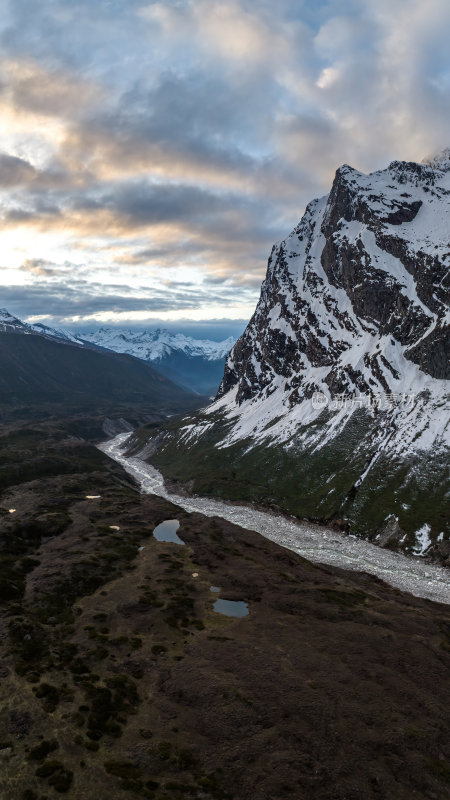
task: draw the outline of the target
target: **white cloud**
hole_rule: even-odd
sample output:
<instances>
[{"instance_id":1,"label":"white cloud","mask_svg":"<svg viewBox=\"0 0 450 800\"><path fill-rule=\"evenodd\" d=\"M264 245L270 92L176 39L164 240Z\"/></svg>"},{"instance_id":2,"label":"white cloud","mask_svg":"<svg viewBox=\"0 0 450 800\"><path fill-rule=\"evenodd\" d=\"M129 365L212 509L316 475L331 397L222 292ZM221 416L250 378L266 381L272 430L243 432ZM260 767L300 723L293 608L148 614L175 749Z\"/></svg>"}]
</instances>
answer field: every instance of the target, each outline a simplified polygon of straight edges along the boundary
<instances>
[{"instance_id":1,"label":"white cloud","mask_svg":"<svg viewBox=\"0 0 450 800\"><path fill-rule=\"evenodd\" d=\"M320 89L327 89L334 86L339 80L341 76L341 72L337 65L332 66L324 68L320 74L316 84Z\"/></svg>"}]
</instances>

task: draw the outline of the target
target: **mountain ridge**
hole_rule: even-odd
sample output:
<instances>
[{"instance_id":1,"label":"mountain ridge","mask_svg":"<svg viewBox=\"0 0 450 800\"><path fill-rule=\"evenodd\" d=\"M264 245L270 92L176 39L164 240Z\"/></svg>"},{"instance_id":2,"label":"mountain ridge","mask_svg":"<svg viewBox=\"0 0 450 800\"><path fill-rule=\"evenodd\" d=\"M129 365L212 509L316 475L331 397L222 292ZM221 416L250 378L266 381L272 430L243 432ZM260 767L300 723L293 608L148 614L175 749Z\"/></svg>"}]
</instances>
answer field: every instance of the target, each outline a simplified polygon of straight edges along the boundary
<instances>
[{"instance_id":1,"label":"mountain ridge","mask_svg":"<svg viewBox=\"0 0 450 800\"><path fill-rule=\"evenodd\" d=\"M211 340L198 339L179 333L172 333L165 329L158 328L153 330L135 331L124 329L102 328L91 333L84 334L85 340L92 344L137 357L152 365L162 374L186 390L214 397L221 380L226 356L235 342L235 338L231 336L219 342Z\"/></svg>"},{"instance_id":2,"label":"mountain ridge","mask_svg":"<svg viewBox=\"0 0 450 800\"><path fill-rule=\"evenodd\" d=\"M198 397L185 391L140 359L93 346L86 346L68 335L55 336L48 328L36 330L1 308L0 313L0 404L5 405L64 403L71 407L122 404L141 404L156 411L183 412L198 405Z\"/></svg>"}]
</instances>

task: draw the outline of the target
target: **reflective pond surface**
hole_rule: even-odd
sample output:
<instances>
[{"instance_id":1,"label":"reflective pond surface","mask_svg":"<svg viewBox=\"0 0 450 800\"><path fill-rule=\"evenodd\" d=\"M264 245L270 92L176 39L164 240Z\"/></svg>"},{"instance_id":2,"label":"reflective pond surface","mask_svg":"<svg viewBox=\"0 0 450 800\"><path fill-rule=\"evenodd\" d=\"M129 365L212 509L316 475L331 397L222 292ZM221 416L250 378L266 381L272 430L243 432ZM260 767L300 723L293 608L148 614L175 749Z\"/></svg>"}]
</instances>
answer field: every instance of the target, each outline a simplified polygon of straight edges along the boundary
<instances>
[{"instance_id":1,"label":"reflective pond surface","mask_svg":"<svg viewBox=\"0 0 450 800\"><path fill-rule=\"evenodd\" d=\"M171 520L166 520L159 524L153 531L153 535L158 542L168 542L183 545L186 543L176 534L180 526L180 522L176 519Z\"/></svg>"},{"instance_id":2,"label":"reflective pond surface","mask_svg":"<svg viewBox=\"0 0 450 800\"><path fill-rule=\"evenodd\" d=\"M234 617L243 617L249 614L248 605L245 601L231 601L218 598L214 603L213 607L215 612Z\"/></svg>"}]
</instances>

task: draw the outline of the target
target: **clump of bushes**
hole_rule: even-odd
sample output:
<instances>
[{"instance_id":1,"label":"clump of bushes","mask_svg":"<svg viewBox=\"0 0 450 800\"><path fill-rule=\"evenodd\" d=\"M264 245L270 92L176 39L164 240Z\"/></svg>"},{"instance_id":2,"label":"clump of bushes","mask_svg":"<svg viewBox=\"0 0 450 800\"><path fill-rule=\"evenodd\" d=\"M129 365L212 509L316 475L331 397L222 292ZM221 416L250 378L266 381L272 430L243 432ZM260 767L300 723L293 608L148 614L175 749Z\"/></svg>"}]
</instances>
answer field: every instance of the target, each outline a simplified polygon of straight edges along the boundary
<instances>
[{"instance_id":1,"label":"clump of bushes","mask_svg":"<svg viewBox=\"0 0 450 800\"><path fill-rule=\"evenodd\" d=\"M44 740L38 745L31 750L28 756L29 760L44 760L50 752L55 751L59 746L58 742L54 739L50 740Z\"/></svg>"},{"instance_id":2,"label":"clump of bushes","mask_svg":"<svg viewBox=\"0 0 450 800\"><path fill-rule=\"evenodd\" d=\"M35 690L36 697L43 700L43 708L48 713L53 713L56 709L59 703L60 697L60 690L56 687L43 681Z\"/></svg>"},{"instance_id":3,"label":"clump of bushes","mask_svg":"<svg viewBox=\"0 0 450 800\"><path fill-rule=\"evenodd\" d=\"M49 785L59 792L64 793L68 791L73 781L73 772L65 767L62 762L54 760L45 762L42 766L37 769L35 773L37 777L46 778Z\"/></svg>"},{"instance_id":4,"label":"clump of bushes","mask_svg":"<svg viewBox=\"0 0 450 800\"><path fill-rule=\"evenodd\" d=\"M152 646L151 650L152 654L157 655L167 652L167 647L163 645L157 644Z\"/></svg>"},{"instance_id":5,"label":"clump of bushes","mask_svg":"<svg viewBox=\"0 0 450 800\"><path fill-rule=\"evenodd\" d=\"M119 724L121 714L126 714L133 711L139 702L139 696L134 682L128 676L120 675L106 680L106 686L96 686L89 682L85 683L85 695L90 704L87 722L87 737L93 741L98 741L104 734L116 737L121 736L122 730Z\"/></svg>"}]
</instances>

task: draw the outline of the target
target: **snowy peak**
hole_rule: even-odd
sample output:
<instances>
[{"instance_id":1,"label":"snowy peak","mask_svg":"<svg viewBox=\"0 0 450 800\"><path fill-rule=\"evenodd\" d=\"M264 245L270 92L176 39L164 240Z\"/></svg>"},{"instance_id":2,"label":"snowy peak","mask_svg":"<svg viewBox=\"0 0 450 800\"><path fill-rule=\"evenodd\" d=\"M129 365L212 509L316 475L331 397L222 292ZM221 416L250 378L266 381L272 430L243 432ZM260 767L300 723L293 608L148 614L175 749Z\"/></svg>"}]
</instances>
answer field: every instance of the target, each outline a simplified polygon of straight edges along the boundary
<instances>
[{"instance_id":1,"label":"snowy peak","mask_svg":"<svg viewBox=\"0 0 450 800\"><path fill-rule=\"evenodd\" d=\"M433 169L450 170L450 147L446 147L440 151L435 154L424 159L422 163L429 165Z\"/></svg>"},{"instance_id":2,"label":"snowy peak","mask_svg":"<svg viewBox=\"0 0 450 800\"><path fill-rule=\"evenodd\" d=\"M87 346L81 337L79 337L64 329L54 328L48 326L41 323L31 324L22 321L11 314L5 309L0 309L0 331L9 333L24 334L36 334L45 338L56 339L62 343L75 345L81 347Z\"/></svg>"},{"instance_id":3,"label":"snowy peak","mask_svg":"<svg viewBox=\"0 0 450 800\"><path fill-rule=\"evenodd\" d=\"M66 343L75 344L79 346L84 346L83 340L64 329L52 328L41 323L31 324L22 321L8 312L7 309L0 309L0 331L13 333L28 334L36 334L48 338L57 339Z\"/></svg>"},{"instance_id":4,"label":"snowy peak","mask_svg":"<svg viewBox=\"0 0 450 800\"><path fill-rule=\"evenodd\" d=\"M4 308L3 308L1 309L0 310L0 321L3 322L20 322L17 318L10 314L8 310Z\"/></svg>"},{"instance_id":5,"label":"snowy peak","mask_svg":"<svg viewBox=\"0 0 450 800\"><path fill-rule=\"evenodd\" d=\"M220 342L196 339L180 333L175 333L159 328L140 331L112 328L103 328L83 335L84 340L91 345L110 349L116 352L128 354L150 363L165 376L189 391L210 397L215 394L222 378L225 358L235 342L235 338L231 337Z\"/></svg>"},{"instance_id":6,"label":"snowy peak","mask_svg":"<svg viewBox=\"0 0 450 800\"><path fill-rule=\"evenodd\" d=\"M32 331L36 333L79 345L83 347L84 343L83 340L76 336L66 329L54 328L45 325L41 323L37 323L29 326Z\"/></svg>"},{"instance_id":7,"label":"snowy peak","mask_svg":"<svg viewBox=\"0 0 450 800\"><path fill-rule=\"evenodd\" d=\"M4 309L0 309L0 331L7 332L17 331L18 332L26 332L27 326L16 317L9 313L7 309L3 308Z\"/></svg>"},{"instance_id":8,"label":"snowy peak","mask_svg":"<svg viewBox=\"0 0 450 800\"><path fill-rule=\"evenodd\" d=\"M177 353L181 353L189 357L199 357L209 361L223 360L235 343L236 339L231 336L224 340L218 342L211 340L196 339L180 333L172 333L167 330L158 328L150 330L138 331L104 327L94 331L80 335L63 328L54 328L41 323L31 324L25 323L12 315L5 309L0 309L0 329L25 333L34 333L81 346L91 345L134 356L143 360L156 362Z\"/></svg>"},{"instance_id":9,"label":"snowy peak","mask_svg":"<svg viewBox=\"0 0 450 800\"><path fill-rule=\"evenodd\" d=\"M224 361L235 342L235 338L231 336L222 341L202 340L161 329L138 331L104 327L92 332L80 335L62 328L53 328L42 323L30 324L22 322L4 309L0 311L0 331L18 334L35 334L58 341L62 344L91 349L105 349L116 353L125 354L153 364L158 372L187 391L210 397L214 396L222 378Z\"/></svg>"},{"instance_id":10,"label":"snowy peak","mask_svg":"<svg viewBox=\"0 0 450 800\"><path fill-rule=\"evenodd\" d=\"M421 398L413 408L396 407L394 416L387 414L386 423L400 448L413 440L419 448L450 438L448 400L450 385L450 316L449 307L450 285L450 173L426 164L393 161L387 169L366 175L346 165L338 169L329 195L310 203L298 227L272 250L257 309L246 330L229 355L217 403L211 408L227 410L235 422L226 439L228 443L249 435L256 439L290 440L294 430L317 419L323 411L312 406L311 399L315 391L322 394L330 412L336 396L364 397L367 406L381 405L394 396ZM316 436L317 446L339 433L355 409L339 410Z\"/></svg>"}]
</instances>

